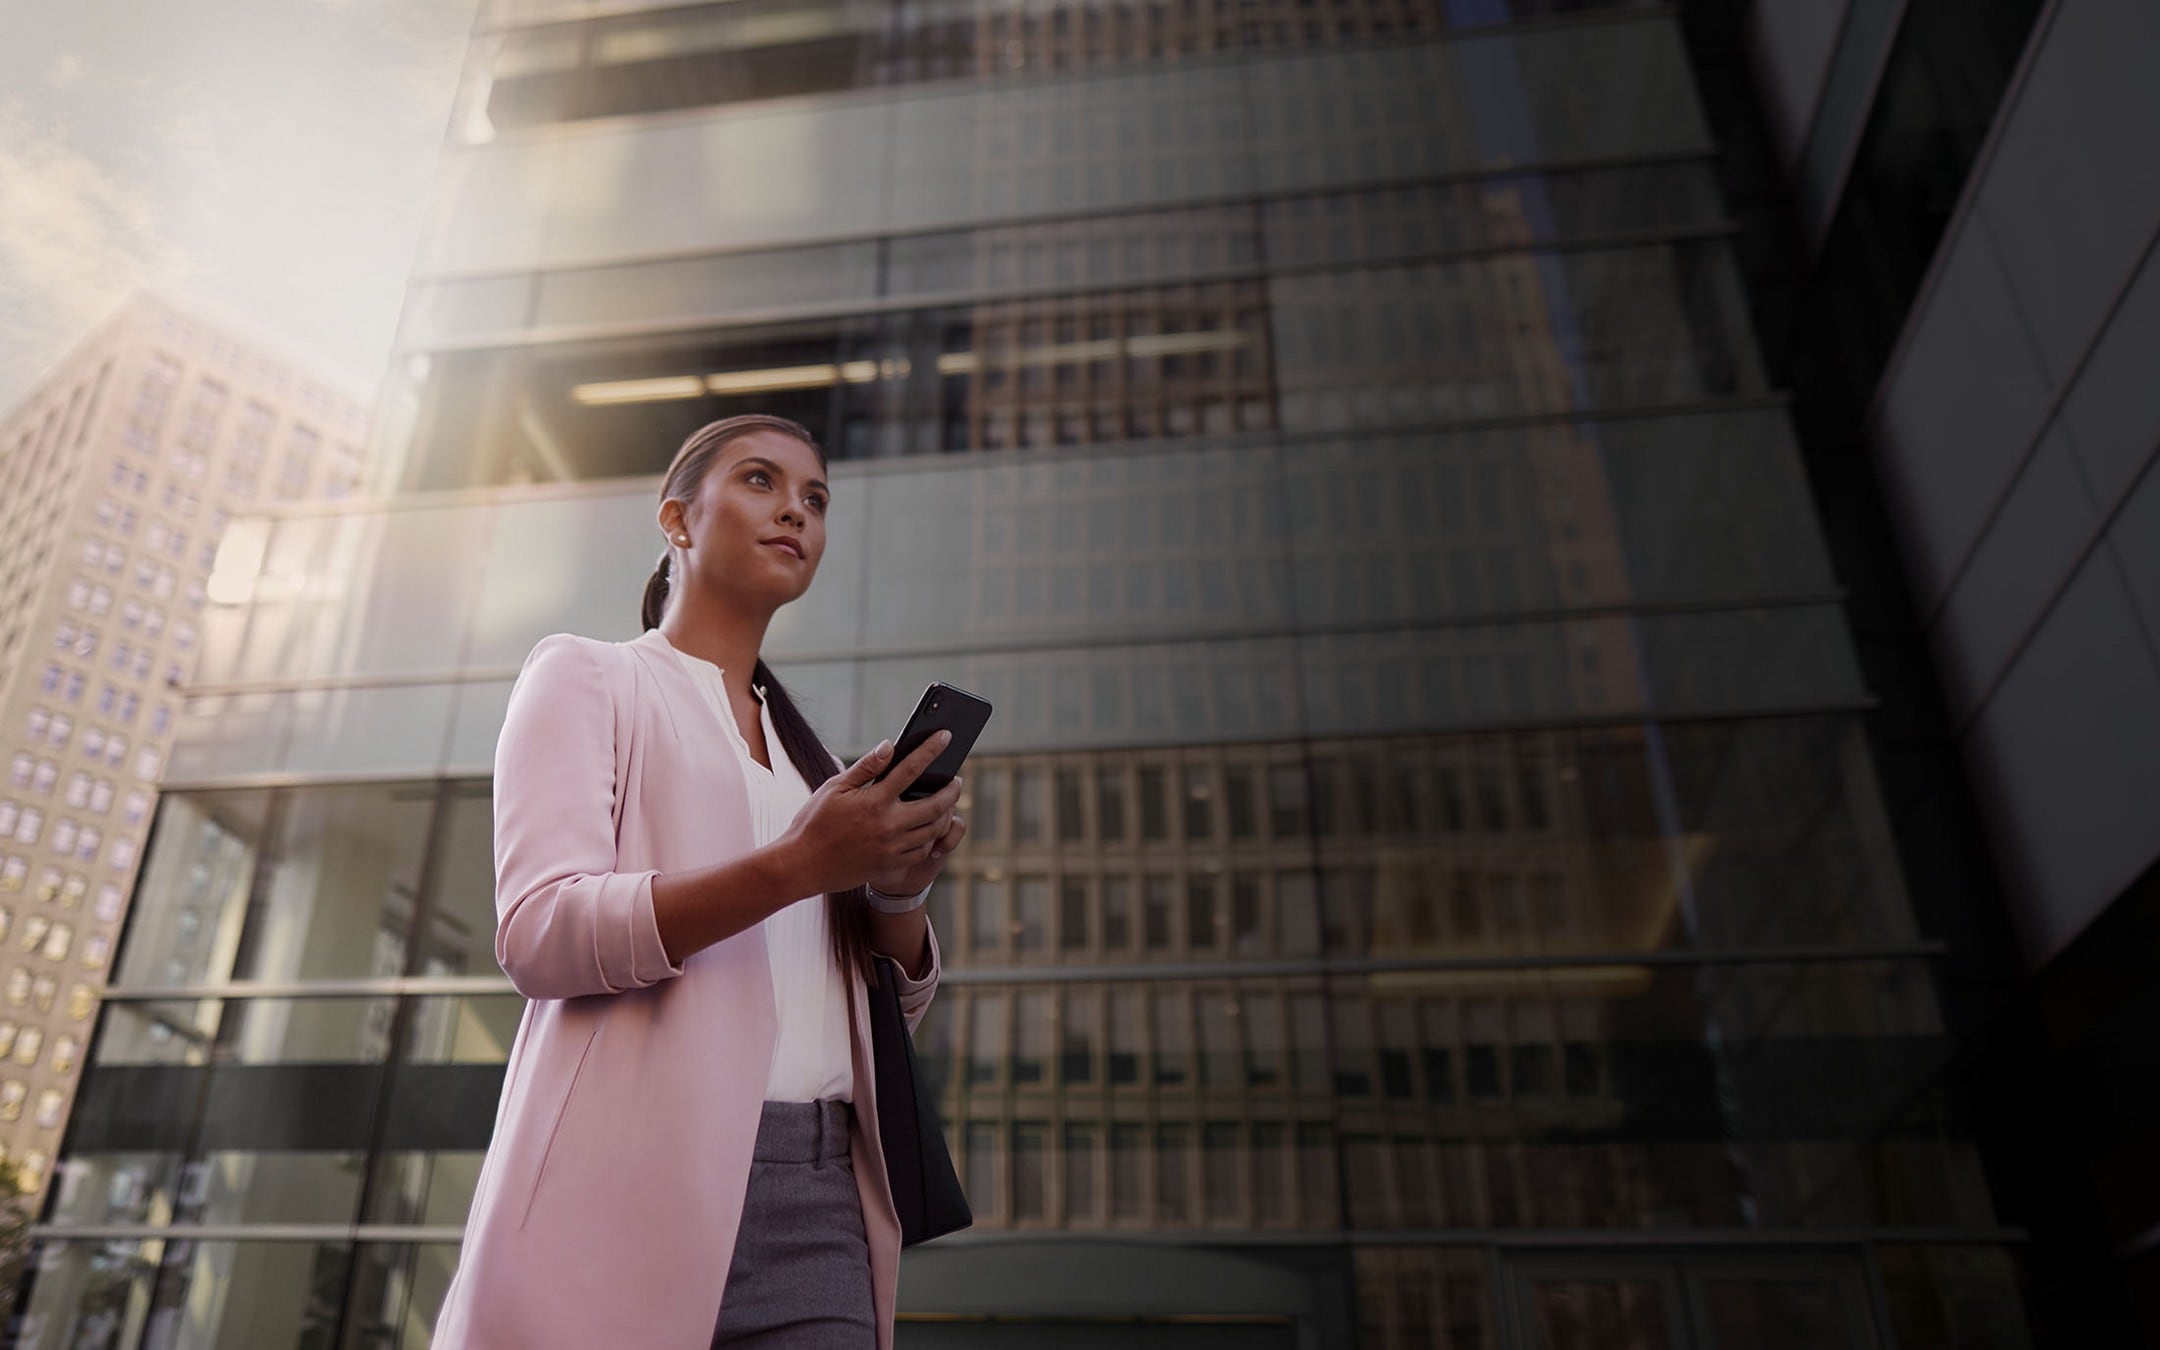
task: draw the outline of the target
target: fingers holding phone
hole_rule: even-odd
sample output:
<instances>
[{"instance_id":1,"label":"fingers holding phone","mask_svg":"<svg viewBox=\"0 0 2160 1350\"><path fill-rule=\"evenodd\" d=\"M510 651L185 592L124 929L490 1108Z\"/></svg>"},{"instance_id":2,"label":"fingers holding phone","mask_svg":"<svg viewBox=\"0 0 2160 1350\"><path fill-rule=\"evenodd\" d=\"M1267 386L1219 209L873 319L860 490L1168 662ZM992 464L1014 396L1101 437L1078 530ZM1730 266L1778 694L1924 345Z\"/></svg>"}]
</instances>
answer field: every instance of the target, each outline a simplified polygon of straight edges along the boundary
<instances>
[{"instance_id":1,"label":"fingers holding phone","mask_svg":"<svg viewBox=\"0 0 2160 1350\"><path fill-rule=\"evenodd\" d=\"M894 879L928 874L909 889L918 890L936 876L936 866L964 837L966 827L955 809L964 785L957 773L990 715L989 702L944 682L933 682L924 692L897 740L881 745L827 781L802 808L790 828L807 871L821 891L843 890L869 879L885 879L879 889L889 889Z\"/></svg>"},{"instance_id":2,"label":"fingers holding phone","mask_svg":"<svg viewBox=\"0 0 2160 1350\"><path fill-rule=\"evenodd\" d=\"M826 781L799 810L785 835L805 870L806 892L843 890L862 883L867 877L892 875L926 854L961 791L957 780L930 797L913 801L902 799L898 785L911 780L901 775L925 768L947 744L950 734L939 732L897 764L890 744L881 745Z\"/></svg>"},{"instance_id":3,"label":"fingers holding phone","mask_svg":"<svg viewBox=\"0 0 2160 1350\"><path fill-rule=\"evenodd\" d=\"M917 782L945 752L954 737L952 729L940 728L924 737L911 749L904 749L905 742L896 743L895 756L904 756L874 777L871 786L883 795L886 800L897 802L903 800L909 787Z\"/></svg>"},{"instance_id":4,"label":"fingers holding phone","mask_svg":"<svg viewBox=\"0 0 2160 1350\"><path fill-rule=\"evenodd\" d=\"M955 812L947 818L946 824L933 843L929 855L932 860L939 859L953 852L964 838L967 830L966 820Z\"/></svg>"},{"instance_id":5,"label":"fingers holding phone","mask_svg":"<svg viewBox=\"0 0 2160 1350\"><path fill-rule=\"evenodd\" d=\"M892 869L868 877L868 884L888 895L913 895L933 884L942 870L944 859L965 833L965 822L957 813L957 804L965 781L956 777L932 796L913 802L899 800L894 808L920 814L921 821L906 832L904 851L894 859Z\"/></svg>"}]
</instances>

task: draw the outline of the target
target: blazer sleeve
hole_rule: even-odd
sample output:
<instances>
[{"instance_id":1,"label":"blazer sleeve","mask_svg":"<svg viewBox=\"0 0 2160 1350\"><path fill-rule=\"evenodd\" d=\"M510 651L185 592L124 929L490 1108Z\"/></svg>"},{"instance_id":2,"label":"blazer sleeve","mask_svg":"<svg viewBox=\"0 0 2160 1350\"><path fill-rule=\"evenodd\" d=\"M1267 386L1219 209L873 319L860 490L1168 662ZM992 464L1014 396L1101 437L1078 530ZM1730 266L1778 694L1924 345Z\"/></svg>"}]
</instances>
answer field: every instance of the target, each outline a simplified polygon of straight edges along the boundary
<instances>
[{"instance_id":1,"label":"blazer sleeve","mask_svg":"<svg viewBox=\"0 0 2160 1350\"><path fill-rule=\"evenodd\" d=\"M617 722L607 671L594 644L567 634L553 634L536 644L513 687L494 759L496 957L518 991L529 999L557 999L638 989L681 974L684 966L669 962L657 925L652 894L653 871L616 871Z\"/></svg>"},{"instance_id":2,"label":"blazer sleeve","mask_svg":"<svg viewBox=\"0 0 2160 1350\"><path fill-rule=\"evenodd\" d=\"M941 960L934 926L930 925L926 914L926 933L930 954L929 966L923 978L913 979L894 962L897 975L896 987L902 1016L912 1036L925 1015L934 996L941 974Z\"/></svg>"}]
</instances>

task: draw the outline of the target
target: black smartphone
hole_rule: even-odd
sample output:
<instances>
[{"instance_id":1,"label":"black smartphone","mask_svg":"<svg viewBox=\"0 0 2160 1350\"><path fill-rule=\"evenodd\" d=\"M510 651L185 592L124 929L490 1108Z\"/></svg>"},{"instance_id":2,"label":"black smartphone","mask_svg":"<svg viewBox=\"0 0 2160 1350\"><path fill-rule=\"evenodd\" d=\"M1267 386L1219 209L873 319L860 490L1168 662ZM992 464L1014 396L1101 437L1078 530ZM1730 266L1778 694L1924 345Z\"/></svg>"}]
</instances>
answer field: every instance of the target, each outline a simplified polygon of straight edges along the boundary
<instances>
[{"instance_id":1,"label":"black smartphone","mask_svg":"<svg viewBox=\"0 0 2160 1350\"><path fill-rule=\"evenodd\" d=\"M928 768L899 795L904 800L916 800L938 792L954 778L991 714L991 705L978 696L941 682L929 684L894 744L892 759L876 781L880 781L937 730L949 730L953 737Z\"/></svg>"}]
</instances>

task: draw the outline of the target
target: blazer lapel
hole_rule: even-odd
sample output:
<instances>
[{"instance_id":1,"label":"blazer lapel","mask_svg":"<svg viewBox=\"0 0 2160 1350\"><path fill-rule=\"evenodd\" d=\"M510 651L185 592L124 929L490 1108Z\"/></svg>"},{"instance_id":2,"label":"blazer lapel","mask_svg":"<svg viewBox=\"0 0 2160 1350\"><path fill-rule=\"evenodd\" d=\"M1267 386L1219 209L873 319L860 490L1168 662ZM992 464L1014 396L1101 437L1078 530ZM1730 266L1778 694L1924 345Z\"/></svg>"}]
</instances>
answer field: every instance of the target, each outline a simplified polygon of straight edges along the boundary
<instances>
[{"instance_id":1,"label":"blazer lapel","mask_svg":"<svg viewBox=\"0 0 2160 1350\"><path fill-rule=\"evenodd\" d=\"M690 725L702 725L701 719L708 717L703 699L680 664L679 657L656 628L625 644L644 664L658 685L671 730L679 744L685 739L685 720L690 719Z\"/></svg>"}]
</instances>

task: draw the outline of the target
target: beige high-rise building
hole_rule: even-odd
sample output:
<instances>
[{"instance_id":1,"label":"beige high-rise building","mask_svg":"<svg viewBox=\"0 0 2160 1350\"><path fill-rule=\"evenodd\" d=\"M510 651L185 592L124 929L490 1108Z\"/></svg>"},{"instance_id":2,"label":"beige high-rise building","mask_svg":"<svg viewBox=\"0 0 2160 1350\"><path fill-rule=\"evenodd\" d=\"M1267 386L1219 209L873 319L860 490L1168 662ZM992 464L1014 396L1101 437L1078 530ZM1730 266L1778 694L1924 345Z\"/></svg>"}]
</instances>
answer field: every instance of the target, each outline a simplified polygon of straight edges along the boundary
<instances>
[{"instance_id":1,"label":"beige high-rise building","mask_svg":"<svg viewBox=\"0 0 2160 1350\"><path fill-rule=\"evenodd\" d=\"M362 488L367 402L363 392L238 321L148 294L133 297L64 356L0 420L0 757L7 769L0 787L0 1156L16 1166L34 1205L49 1178L151 820L182 683L190 677L201 642L207 582L228 517L264 503L350 495Z\"/></svg>"}]
</instances>

